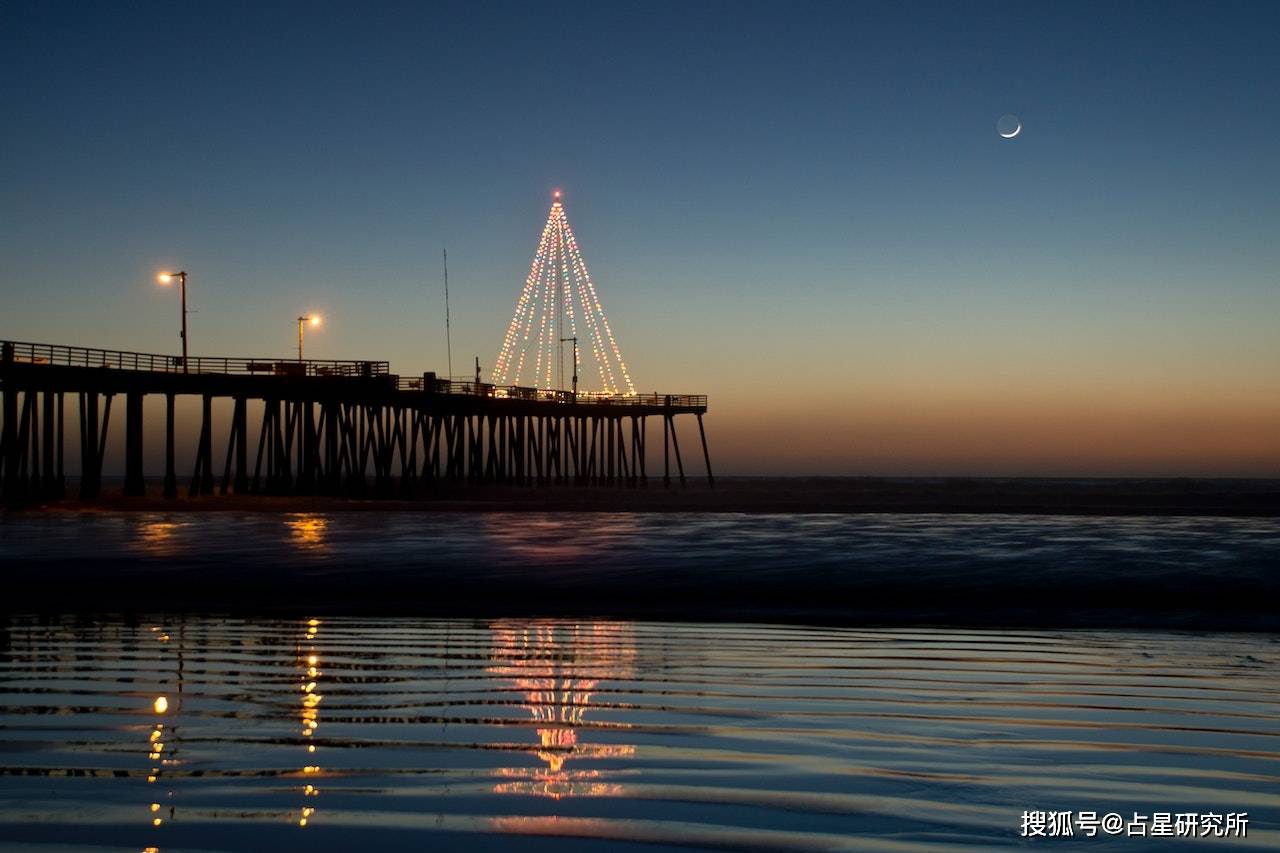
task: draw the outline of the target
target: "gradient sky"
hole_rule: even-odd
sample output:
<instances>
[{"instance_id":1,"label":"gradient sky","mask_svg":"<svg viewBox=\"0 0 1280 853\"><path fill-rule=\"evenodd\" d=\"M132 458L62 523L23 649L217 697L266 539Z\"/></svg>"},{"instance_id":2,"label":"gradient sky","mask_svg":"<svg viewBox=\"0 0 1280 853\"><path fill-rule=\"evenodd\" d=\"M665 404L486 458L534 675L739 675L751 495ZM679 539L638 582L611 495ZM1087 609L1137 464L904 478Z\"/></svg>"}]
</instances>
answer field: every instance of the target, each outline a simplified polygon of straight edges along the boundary
<instances>
[{"instance_id":1,"label":"gradient sky","mask_svg":"<svg viewBox=\"0 0 1280 853\"><path fill-rule=\"evenodd\" d=\"M402 374L445 370L439 250L449 247L455 372L492 365L557 185L639 389L709 394L712 453L724 473L1280 475L1280 50L1280 5L1268 3L394 4L17 3L0 19L0 225L0 337L160 352L177 351L177 296L153 284L160 267L190 271L192 354L288 355L300 311L320 310L328 323L308 340L314 357L389 359ZM994 124L1007 111L1023 118L1024 133L1004 142Z\"/></svg>"}]
</instances>

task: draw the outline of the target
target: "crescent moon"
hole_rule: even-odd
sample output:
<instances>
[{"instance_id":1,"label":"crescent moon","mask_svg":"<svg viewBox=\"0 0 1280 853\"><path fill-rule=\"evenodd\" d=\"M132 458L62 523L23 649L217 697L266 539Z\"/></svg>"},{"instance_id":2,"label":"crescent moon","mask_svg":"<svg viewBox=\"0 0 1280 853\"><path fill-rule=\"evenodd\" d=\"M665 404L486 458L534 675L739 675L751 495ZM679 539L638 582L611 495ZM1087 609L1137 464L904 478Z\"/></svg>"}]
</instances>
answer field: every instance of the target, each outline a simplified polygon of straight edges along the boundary
<instances>
[{"instance_id":1,"label":"crescent moon","mask_svg":"<svg viewBox=\"0 0 1280 853\"><path fill-rule=\"evenodd\" d=\"M1002 132L999 135L1004 138L1011 139L1017 136L1022 130L1022 126L1020 121L1018 125L1011 133L1006 134Z\"/></svg>"}]
</instances>

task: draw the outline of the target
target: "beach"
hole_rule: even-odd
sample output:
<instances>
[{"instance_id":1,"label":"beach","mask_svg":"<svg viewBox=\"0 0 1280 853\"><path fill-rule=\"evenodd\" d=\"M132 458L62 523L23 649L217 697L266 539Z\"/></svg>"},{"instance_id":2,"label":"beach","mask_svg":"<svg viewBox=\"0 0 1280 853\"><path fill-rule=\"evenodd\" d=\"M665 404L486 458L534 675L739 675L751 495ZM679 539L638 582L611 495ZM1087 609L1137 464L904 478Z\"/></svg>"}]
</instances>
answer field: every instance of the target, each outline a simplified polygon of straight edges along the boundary
<instances>
[{"instance_id":1,"label":"beach","mask_svg":"<svg viewBox=\"0 0 1280 853\"><path fill-rule=\"evenodd\" d=\"M0 523L0 560L8 567L6 609L15 612L209 612L249 615L340 613L492 617L509 616L608 617L853 624L1107 627L1280 631L1280 519L1171 515L1080 515L973 513L807 513L508 511L422 511L376 507L381 511L209 512L96 510L10 513Z\"/></svg>"}]
</instances>

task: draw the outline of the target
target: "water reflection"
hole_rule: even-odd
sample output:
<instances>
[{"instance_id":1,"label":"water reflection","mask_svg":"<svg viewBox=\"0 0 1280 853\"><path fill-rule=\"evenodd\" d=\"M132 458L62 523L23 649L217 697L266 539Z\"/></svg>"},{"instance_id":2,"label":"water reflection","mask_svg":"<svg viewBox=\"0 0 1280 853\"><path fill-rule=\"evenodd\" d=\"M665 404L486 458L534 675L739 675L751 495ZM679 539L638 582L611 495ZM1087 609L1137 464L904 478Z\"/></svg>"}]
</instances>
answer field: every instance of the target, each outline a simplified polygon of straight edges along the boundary
<instances>
[{"instance_id":1,"label":"water reflection","mask_svg":"<svg viewBox=\"0 0 1280 853\"><path fill-rule=\"evenodd\" d=\"M181 711L185 684L185 657L182 639L185 635L185 623L180 623L178 629L179 641L175 644L168 629L163 625L150 625L149 634L159 652L159 690L150 703L150 728L146 745L149 770L147 774L148 796L147 821L154 830L164 825L167 817L170 821L177 815L174 800L173 779L167 778L176 773L181 763L178 753L179 735L178 717ZM168 802L167 811L162 804L162 799Z\"/></svg>"},{"instance_id":2,"label":"water reflection","mask_svg":"<svg viewBox=\"0 0 1280 853\"><path fill-rule=\"evenodd\" d=\"M726 850L904 849L934 851L1008 846L1023 810L1039 806L1146 814L1165 808L1250 814L1248 845L1280 850L1275 789L1280 782L1280 658L1271 635L787 627L762 625L345 618L318 619L187 617L166 621L0 616L0 848L52 846L133 849L308 850L532 849L639 850L641 845Z\"/></svg>"},{"instance_id":3,"label":"water reflection","mask_svg":"<svg viewBox=\"0 0 1280 853\"><path fill-rule=\"evenodd\" d=\"M299 687L301 692L300 724L307 756L301 772L304 780L301 790L305 804L300 807L297 822L299 827L306 827L314 815L315 809L312 799L320 794L313 782L320 770L317 760L317 746L311 740L319 726L319 709L323 696L319 691L319 681L321 676L318 637L320 620L312 618L305 621L301 639L297 647L297 662L302 675Z\"/></svg>"},{"instance_id":4,"label":"water reflection","mask_svg":"<svg viewBox=\"0 0 1280 853\"><path fill-rule=\"evenodd\" d=\"M296 547L307 550L320 551L326 550L328 546L327 536L328 520L325 516L316 514L301 514L287 519L285 523L290 532L291 540Z\"/></svg>"},{"instance_id":5,"label":"water reflection","mask_svg":"<svg viewBox=\"0 0 1280 853\"><path fill-rule=\"evenodd\" d=\"M161 557L169 557L178 556L180 551L176 537L179 526L176 522L161 518L145 520L137 526L137 534L136 541L141 550L150 556Z\"/></svg>"},{"instance_id":6,"label":"water reflection","mask_svg":"<svg viewBox=\"0 0 1280 853\"><path fill-rule=\"evenodd\" d=\"M636 747L624 744L584 743L579 740L594 691L604 681L632 678L636 651L633 625L626 623L535 623L508 621L493 625L490 673L508 679L524 696L523 706L538 724L539 749L536 754L546 766L534 768L512 767L498 769L496 774L508 780L494 785L495 793L533 794L557 799L574 795L596 796L620 793L621 785L600 781L600 770L587 767L566 768L566 761L632 758Z\"/></svg>"},{"instance_id":7,"label":"water reflection","mask_svg":"<svg viewBox=\"0 0 1280 853\"><path fill-rule=\"evenodd\" d=\"M625 541L638 531L640 523L636 514L608 513L591 518L590 535L583 535L581 519L567 513L532 515L513 513L493 513L478 517L486 541L499 551L524 561L539 564L569 563L598 556L602 543Z\"/></svg>"}]
</instances>

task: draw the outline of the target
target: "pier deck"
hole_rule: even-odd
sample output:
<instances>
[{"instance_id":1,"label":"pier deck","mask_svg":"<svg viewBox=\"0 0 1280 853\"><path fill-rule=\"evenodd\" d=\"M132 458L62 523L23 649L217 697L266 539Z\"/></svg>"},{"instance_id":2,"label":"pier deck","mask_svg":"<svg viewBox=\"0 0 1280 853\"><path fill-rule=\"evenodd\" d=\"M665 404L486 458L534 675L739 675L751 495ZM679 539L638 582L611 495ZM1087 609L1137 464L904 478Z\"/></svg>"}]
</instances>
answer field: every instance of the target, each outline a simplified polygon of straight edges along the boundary
<instances>
[{"instance_id":1,"label":"pier deck","mask_svg":"<svg viewBox=\"0 0 1280 853\"><path fill-rule=\"evenodd\" d=\"M0 480L7 501L65 495L66 397L73 394L78 412L81 499L99 495L113 399L125 397L125 494L145 494L143 399L150 394L166 398L164 495L177 496L176 445L193 437L178 435L174 413L177 396L196 396L203 402L189 495L235 492L404 496L437 482L531 484L567 483L636 485L647 483L647 424L650 417L663 419L663 484L672 483L672 456L680 484L686 478L674 425L678 415L696 418L708 479L713 482L702 417L708 409L706 396L679 394L602 395L441 379L431 372L407 377L391 373L389 362L205 357L192 358L4 340L0 345L0 417ZM220 485L217 481L212 451L214 431L213 400L232 400ZM249 432L249 401L262 403L261 423Z\"/></svg>"}]
</instances>

